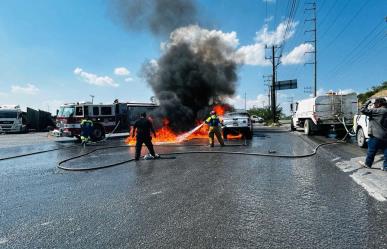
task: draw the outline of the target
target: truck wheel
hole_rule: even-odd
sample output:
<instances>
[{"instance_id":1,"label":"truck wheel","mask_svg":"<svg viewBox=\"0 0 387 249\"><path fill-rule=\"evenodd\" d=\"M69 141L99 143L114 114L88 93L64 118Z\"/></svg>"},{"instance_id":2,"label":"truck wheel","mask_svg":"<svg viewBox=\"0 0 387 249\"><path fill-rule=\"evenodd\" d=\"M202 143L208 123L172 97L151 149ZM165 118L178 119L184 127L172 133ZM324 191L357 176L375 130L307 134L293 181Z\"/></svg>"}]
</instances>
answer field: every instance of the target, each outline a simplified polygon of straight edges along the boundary
<instances>
[{"instance_id":1,"label":"truck wheel","mask_svg":"<svg viewBox=\"0 0 387 249\"><path fill-rule=\"evenodd\" d=\"M359 147L363 148L367 147L366 139L364 133L363 129L361 128L359 128L356 134L356 137L357 143Z\"/></svg>"},{"instance_id":2,"label":"truck wheel","mask_svg":"<svg viewBox=\"0 0 387 249\"><path fill-rule=\"evenodd\" d=\"M308 135L312 135L312 125L313 125L311 120L310 119L306 119L308 120L305 120L304 125L304 134L310 136Z\"/></svg>"},{"instance_id":3,"label":"truck wheel","mask_svg":"<svg viewBox=\"0 0 387 249\"><path fill-rule=\"evenodd\" d=\"M292 131L296 131L296 126L295 128L294 124L292 120L291 123L290 130Z\"/></svg>"},{"instance_id":4,"label":"truck wheel","mask_svg":"<svg viewBox=\"0 0 387 249\"><path fill-rule=\"evenodd\" d=\"M91 139L94 141L98 141L102 140L105 136L105 132L103 127L100 125L94 125L93 131L92 132Z\"/></svg>"}]
</instances>

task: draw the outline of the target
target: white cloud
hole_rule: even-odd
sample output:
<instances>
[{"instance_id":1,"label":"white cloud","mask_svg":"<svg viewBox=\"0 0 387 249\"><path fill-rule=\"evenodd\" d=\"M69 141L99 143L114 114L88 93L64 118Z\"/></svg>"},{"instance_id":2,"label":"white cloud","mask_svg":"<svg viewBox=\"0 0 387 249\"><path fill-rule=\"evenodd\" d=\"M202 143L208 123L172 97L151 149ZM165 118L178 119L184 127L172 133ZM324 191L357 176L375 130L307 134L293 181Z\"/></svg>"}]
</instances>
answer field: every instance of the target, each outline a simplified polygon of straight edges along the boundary
<instances>
[{"instance_id":1,"label":"white cloud","mask_svg":"<svg viewBox=\"0 0 387 249\"><path fill-rule=\"evenodd\" d=\"M107 76L100 76L90 73L84 71L80 68L78 67L74 70L74 74L77 75L86 82L92 85L103 86L107 86L116 87L120 86L116 83L115 83L113 79Z\"/></svg>"},{"instance_id":2,"label":"white cloud","mask_svg":"<svg viewBox=\"0 0 387 249\"><path fill-rule=\"evenodd\" d=\"M35 85L31 84L26 84L26 86L12 85L11 87L11 91L12 93L21 94L34 95L38 93L39 91L39 90Z\"/></svg>"},{"instance_id":3,"label":"white cloud","mask_svg":"<svg viewBox=\"0 0 387 249\"><path fill-rule=\"evenodd\" d=\"M270 22L270 21L274 20L274 16L271 16L264 19L265 24L266 23Z\"/></svg>"},{"instance_id":4,"label":"white cloud","mask_svg":"<svg viewBox=\"0 0 387 249\"><path fill-rule=\"evenodd\" d=\"M269 61L265 59L265 46L260 43L256 43L258 44L249 45L240 47L236 52L234 56L234 60L238 63L240 64L255 65L265 66L270 65Z\"/></svg>"},{"instance_id":5,"label":"white cloud","mask_svg":"<svg viewBox=\"0 0 387 249\"><path fill-rule=\"evenodd\" d=\"M256 33L256 42L265 44L269 46L276 45L278 45L285 41L289 39L294 35L296 26L298 25L298 22L291 21L287 20L281 22L274 31L268 31L269 27L266 23L261 30ZM287 32L286 28L288 28Z\"/></svg>"},{"instance_id":6,"label":"white cloud","mask_svg":"<svg viewBox=\"0 0 387 249\"><path fill-rule=\"evenodd\" d=\"M114 69L114 74L117 75L122 76L126 76L130 74L130 72L127 68L123 67L119 67Z\"/></svg>"},{"instance_id":7,"label":"white cloud","mask_svg":"<svg viewBox=\"0 0 387 249\"><path fill-rule=\"evenodd\" d=\"M319 89L318 89L316 93L317 95L318 96L325 95L329 93L336 93L340 94L340 93L345 95L346 94L355 93L356 91L352 89L348 88L350 89L337 89L335 92L333 89L327 90L323 89L325 88L321 88ZM310 97L313 97L313 94L310 94ZM313 89L312 90L313 92Z\"/></svg>"},{"instance_id":8,"label":"white cloud","mask_svg":"<svg viewBox=\"0 0 387 249\"><path fill-rule=\"evenodd\" d=\"M126 79L125 77L125 82L129 82L133 81L133 78L131 77L127 77Z\"/></svg>"},{"instance_id":9,"label":"white cloud","mask_svg":"<svg viewBox=\"0 0 387 249\"><path fill-rule=\"evenodd\" d=\"M259 94L255 99L246 99L246 105L247 109L253 108L254 107L258 107L260 108L268 105L268 96L263 94ZM245 99L239 95L236 96L232 98L227 98L226 101L228 103L235 107L237 109L244 109L245 105Z\"/></svg>"},{"instance_id":10,"label":"white cloud","mask_svg":"<svg viewBox=\"0 0 387 249\"><path fill-rule=\"evenodd\" d=\"M290 52L288 54L284 54L281 59L281 62L285 65L289 65L300 64L305 63L309 56L310 55L305 52L310 52L314 50L314 46L311 44L307 43L303 43L296 47Z\"/></svg>"}]
</instances>

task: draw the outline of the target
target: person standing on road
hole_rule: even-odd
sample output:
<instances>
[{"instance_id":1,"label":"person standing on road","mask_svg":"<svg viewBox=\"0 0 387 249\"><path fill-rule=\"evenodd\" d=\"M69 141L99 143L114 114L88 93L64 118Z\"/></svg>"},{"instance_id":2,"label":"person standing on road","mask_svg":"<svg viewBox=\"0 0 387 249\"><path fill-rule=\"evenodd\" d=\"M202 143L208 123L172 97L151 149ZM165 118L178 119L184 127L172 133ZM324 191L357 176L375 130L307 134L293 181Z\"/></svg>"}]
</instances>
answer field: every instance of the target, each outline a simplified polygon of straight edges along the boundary
<instances>
[{"instance_id":1,"label":"person standing on road","mask_svg":"<svg viewBox=\"0 0 387 249\"><path fill-rule=\"evenodd\" d=\"M85 117L81 122L80 127L81 125L81 140L82 144L85 144L89 142L90 140L91 135L93 130L93 121L91 120L86 116Z\"/></svg>"},{"instance_id":2,"label":"person standing on road","mask_svg":"<svg viewBox=\"0 0 387 249\"><path fill-rule=\"evenodd\" d=\"M212 147L214 147L214 136L215 134L217 138L222 147L225 146L221 133L221 131L220 127L221 123L219 117L217 116L215 111L211 111L210 113L210 117L207 118L205 122L205 123L209 125L209 145Z\"/></svg>"},{"instance_id":3,"label":"person standing on road","mask_svg":"<svg viewBox=\"0 0 387 249\"><path fill-rule=\"evenodd\" d=\"M152 142L151 131L154 135L156 138L156 134L151 121L147 118L146 117L146 113L141 113L140 118L136 120L133 127L132 136L133 137L134 137L136 133L136 143L135 160L138 161L140 157L142 145L144 143L148 149L153 158L155 158L155 159L160 157L159 155L155 153Z\"/></svg>"},{"instance_id":4,"label":"person standing on road","mask_svg":"<svg viewBox=\"0 0 387 249\"><path fill-rule=\"evenodd\" d=\"M382 98L377 98L374 103L374 108L367 108L371 102L371 100L366 101L360 110L363 114L369 117L369 127L368 132L369 136L368 143L368 149L366 159L364 163L362 161L361 163L364 167L371 168L376 154L379 149L383 150L384 154L384 162L382 168L383 171L387 171L387 103L386 99Z\"/></svg>"}]
</instances>

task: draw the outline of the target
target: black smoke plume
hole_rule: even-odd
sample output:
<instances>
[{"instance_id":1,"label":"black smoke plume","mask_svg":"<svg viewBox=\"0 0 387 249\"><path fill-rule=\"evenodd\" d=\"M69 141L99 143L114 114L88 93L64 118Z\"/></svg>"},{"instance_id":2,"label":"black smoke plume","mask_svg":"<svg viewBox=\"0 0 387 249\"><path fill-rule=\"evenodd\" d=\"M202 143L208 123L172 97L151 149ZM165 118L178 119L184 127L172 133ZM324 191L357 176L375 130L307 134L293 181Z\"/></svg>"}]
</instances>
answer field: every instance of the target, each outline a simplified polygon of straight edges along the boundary
<instances>
[{"instance_id":1,"label":"black smoke plume","mask_svg":"<svg viewBox=\"0 0 387 249\"><path fill-rule=\"evenodd\" d=\"M234 95L237 78L237 66L233 58L237 41L233 33L225 34L220 31L204 29L192 24L198 24L195 0L112 0L111 9L114 19L120 22L130 31L147 29L156 35L169 35L169 40L163 44L161 57L157 60L153 60L143 66L143 74L159 101L160 107L152 114L156 127L162 126L164 117L170 121L169 125L176 132L186 131L195 126L197 121L203 119L208 113L212 104L221 102L224 98Z\"/></svg>"},{"instance_id":2,"label":"black smoke plume","mask_svg":"<svg viewBox=\"0 0 387 249\"><path fill-rule=\"evenodd\" d=\"M165 117L170 120L170 127L175 131L186 131L194 126L198 120L202 120L208 114L210 104L219 103L223 98L234 95L236 86L237 76L236 71L237 67L235 62L227 56L230 49L226 42L219 36L215 36L204 38L205 34L209 31L201 29L196 25L180 29L184 31L178 32L183 38L181 39L171 36L173 40L167 43L164 53L157 61L145 65L143 71L147 81L155 93L160 103L160 107L156 112L152 114L156 119L156 123L161 121ZM199 41L184 41L184 36L194 34L195 37L200 37Z\"/></svg>"},{"instance_id":3,"label":"black smoke plume","mask_svg":"<svg viewBox=\"0 0 387 249\"><path fill-rule=\"evenodd\" d=\"M151 31L154 35L164 35L168 34L177 28L191 24L197 23L197 10L193 0L110 0L110 13L113 19L124 25L124 27L131 31L137 31L146 29Z\"/></svg>"}]
</instances>

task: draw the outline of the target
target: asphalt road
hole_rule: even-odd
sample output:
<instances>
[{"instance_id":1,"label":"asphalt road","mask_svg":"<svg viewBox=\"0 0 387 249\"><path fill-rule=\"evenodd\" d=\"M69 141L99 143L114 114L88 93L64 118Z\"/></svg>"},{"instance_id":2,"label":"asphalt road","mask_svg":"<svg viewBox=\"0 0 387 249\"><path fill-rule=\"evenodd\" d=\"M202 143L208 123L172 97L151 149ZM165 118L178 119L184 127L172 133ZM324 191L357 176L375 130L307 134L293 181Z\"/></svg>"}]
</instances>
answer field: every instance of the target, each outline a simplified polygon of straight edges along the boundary
<instances>
[{"instance_id":1,"label":"asphalt road","mask_svg":"<svg viewBox=\"0 0 387 249\"><path fill-rule=\"evenodd\" d=\"M58 161L92 149L73 148L0 162L0 248L387 248L387 204L373 198L346 173L337 168L332 160L336 151L353 151L349 146L335 145L331 148L325 147L314 157L295 159L260 157L236 155L215 155L202 154L178 155L176 159L171 159L134 162L107 169L85 172L68 172L55 168ZM198 150L208 151L212 150L254 152L277 151L273 154L289 154L296 155L310 153L318 138L312 140L296 133L291 133L276 129L258 129L248 146L226 147L156 147L159 153ZM66 167L84 167L116 162L131 158L134 149L121 148L113 150L107 150L67 163ZM0 150L0 158L29 151L51 148L58 145L48 144L39 144L32 147L12 147ZM203 144L207 142L198 140L192 143ZM113 140L109 145L123 143Z\"/></svg>"}]
</instances>

